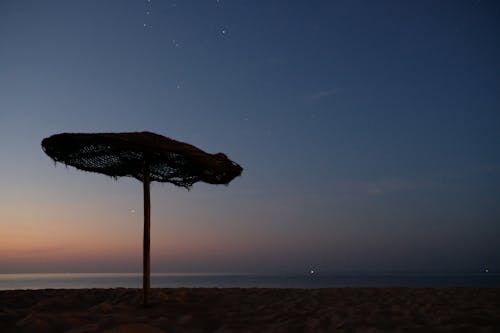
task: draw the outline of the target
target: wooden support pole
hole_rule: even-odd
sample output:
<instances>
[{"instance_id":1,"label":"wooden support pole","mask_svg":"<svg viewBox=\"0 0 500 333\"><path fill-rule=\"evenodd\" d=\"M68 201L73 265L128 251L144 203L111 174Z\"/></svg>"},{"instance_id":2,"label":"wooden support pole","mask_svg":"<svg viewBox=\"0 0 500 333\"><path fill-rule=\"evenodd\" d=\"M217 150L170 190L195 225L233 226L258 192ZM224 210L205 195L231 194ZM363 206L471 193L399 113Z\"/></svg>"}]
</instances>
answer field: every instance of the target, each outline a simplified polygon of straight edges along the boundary
<instances>
[{"instance_id":1,"label":"wooden support pole","mask_svg":"<svg viewBox=\"0 0 500 333\"><path fill-rule=\"evenodd\" d=\"M144 301L144 305L149 305L150 301L150 180L149 169L147 165L145 165L143 184L144 200L144 223L143 246L143 283Z\"/></svg>"}]
</instances>

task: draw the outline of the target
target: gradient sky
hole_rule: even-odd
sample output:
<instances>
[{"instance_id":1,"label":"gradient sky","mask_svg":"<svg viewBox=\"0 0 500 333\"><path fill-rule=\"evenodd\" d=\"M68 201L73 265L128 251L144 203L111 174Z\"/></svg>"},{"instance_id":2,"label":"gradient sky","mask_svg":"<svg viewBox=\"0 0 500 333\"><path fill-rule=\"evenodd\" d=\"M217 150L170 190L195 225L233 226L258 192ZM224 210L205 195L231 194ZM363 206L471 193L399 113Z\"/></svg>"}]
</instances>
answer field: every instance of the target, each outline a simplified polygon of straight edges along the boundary
<instances>
[{"instance_id":1,"label":"gradient sky","mask_svg":"<svg viewBox=\"0 0 500 333\"><path fill-rule=\"evenodd\" d=\"M167 184L152 184L152 272L212 272L301 273L313 268L321 272L354 271L421 270L434 271L500 269L500 6L498 1L346 1L154 0L74 1L1 0L0 13L0 273L33 272L141 272L142 258L142 184L131 178L114 179L56 165L41 151L40 140L58 132L119 132L148 130L196 145L209 153L223 152L244 167L244 173L227 187L196 183L190 192Z\"/></svg>"}]
</instances>

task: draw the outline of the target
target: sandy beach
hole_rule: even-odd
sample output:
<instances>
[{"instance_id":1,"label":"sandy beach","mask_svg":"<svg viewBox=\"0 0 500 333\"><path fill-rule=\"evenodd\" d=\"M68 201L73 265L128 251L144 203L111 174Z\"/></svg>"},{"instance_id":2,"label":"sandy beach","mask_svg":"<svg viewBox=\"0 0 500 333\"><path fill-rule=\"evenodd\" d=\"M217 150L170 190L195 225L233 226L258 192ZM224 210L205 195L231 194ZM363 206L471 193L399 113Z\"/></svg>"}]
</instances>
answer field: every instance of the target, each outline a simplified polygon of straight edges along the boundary
<instances>
[{"instance_id":1,"label":"sandy beach","mask_svg":"<svg viewBox=\"0 0 500 333\"><path fill-rule=\"evenodd\" d=\"M65 332L69 333L98 332L326 332L380 332L413 331L430 332L434 331L463 332L500 332L500 289L458 288L344 288L325 289L201 288L152 289L153 306L145 308L141 306L142 290L118 288L114 289L76 289L14 290L0 291L0 332Z\"/></svg>"}]
</instances>

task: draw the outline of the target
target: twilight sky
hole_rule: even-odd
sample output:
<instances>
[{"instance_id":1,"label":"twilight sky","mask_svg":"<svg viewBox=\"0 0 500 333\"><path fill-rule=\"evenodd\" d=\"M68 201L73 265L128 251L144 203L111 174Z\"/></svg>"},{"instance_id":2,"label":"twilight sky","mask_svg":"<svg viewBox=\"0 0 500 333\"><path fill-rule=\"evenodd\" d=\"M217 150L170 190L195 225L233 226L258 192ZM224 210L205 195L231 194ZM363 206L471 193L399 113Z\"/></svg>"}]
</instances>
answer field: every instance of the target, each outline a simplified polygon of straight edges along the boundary
<instances>
[{"instance_id":1,"label":"twilight sky","mask_svg":"<svg viewBox=\"0 0 500 333\"><path fill-rule=\"evenodd\" d=\"M142 186L132 178L113 179L54 164L40 149L41 139L59 132L119 132L148 130L196 145L209 153L223 152L244 167L244 173L227 187L196 183L190 192L167 184L152 184L152 272L212 272L301 273L313 268L322 272L354 271L427 270L431 271L500 269L500 4L496 1L359 1L143 0L73 1L1 0L0 13L0 273L33 272L141 272L142 256Z\"/></svg>"}]
</instances>

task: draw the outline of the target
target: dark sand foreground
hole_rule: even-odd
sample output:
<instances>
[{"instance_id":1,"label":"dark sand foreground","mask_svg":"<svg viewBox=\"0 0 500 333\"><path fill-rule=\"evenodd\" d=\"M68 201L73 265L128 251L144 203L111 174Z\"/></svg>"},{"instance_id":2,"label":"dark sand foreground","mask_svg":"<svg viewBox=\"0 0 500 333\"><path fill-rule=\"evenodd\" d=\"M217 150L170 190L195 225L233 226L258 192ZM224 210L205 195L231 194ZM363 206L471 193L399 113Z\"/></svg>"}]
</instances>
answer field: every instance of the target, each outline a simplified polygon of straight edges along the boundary
<instances>
[{"instance_id":1,"label":"dark sand foreground","mask_svg":"<svg viewBox=\"0 0 500 333\"><path fill-rule=\"evenodd\" d=\"M181 289L152 289L152 296L154 305L148 308L141 307L142 291L137 289L22 290L0 291L0 332L80 332L299 332L386 332L390 331L421 332L447 331L452 332L500 332L500 289L450 288L437 289L391 288L288 289L233 289L201 288Z\"/></svg>"}]
</instances>

